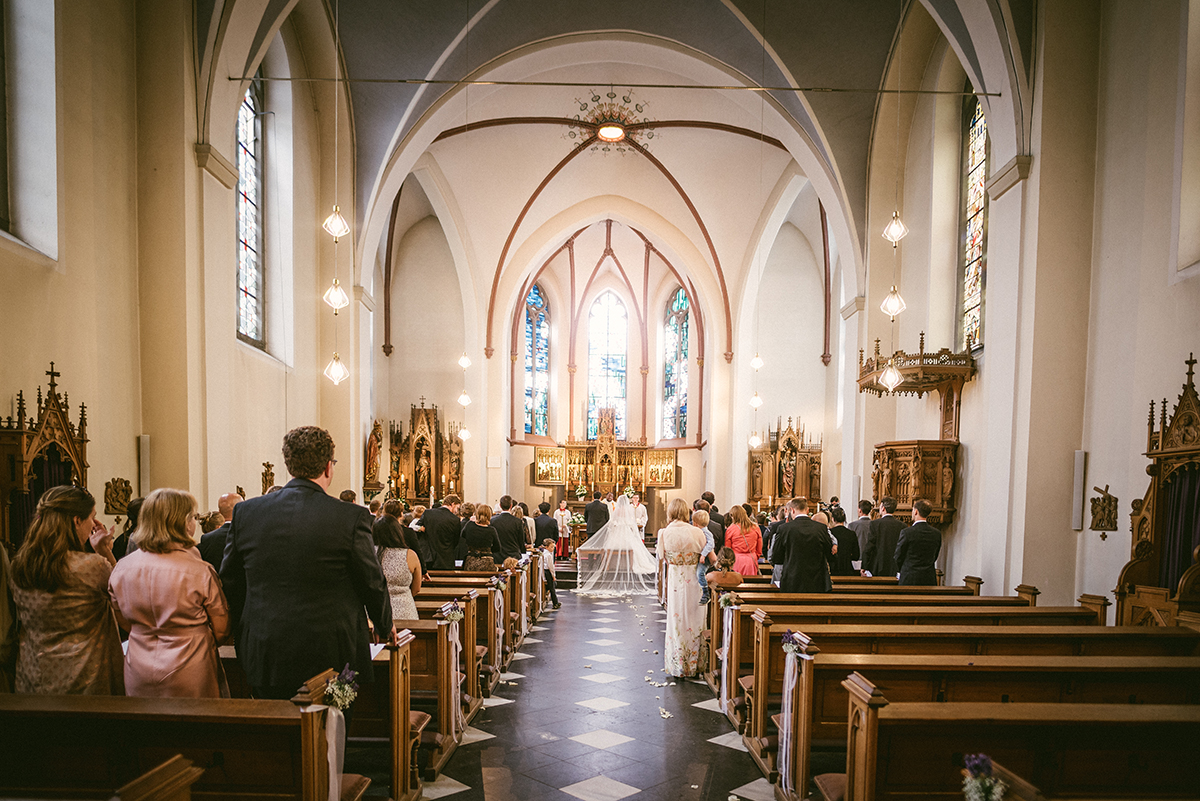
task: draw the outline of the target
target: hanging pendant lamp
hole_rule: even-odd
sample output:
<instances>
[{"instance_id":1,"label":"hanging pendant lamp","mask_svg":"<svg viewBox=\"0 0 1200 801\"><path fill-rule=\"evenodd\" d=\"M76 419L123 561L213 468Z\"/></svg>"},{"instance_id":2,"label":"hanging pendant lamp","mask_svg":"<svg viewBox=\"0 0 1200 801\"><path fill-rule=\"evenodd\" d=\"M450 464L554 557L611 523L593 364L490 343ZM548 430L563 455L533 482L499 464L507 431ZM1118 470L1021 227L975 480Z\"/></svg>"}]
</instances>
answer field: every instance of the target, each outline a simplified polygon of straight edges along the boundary
<instances>
[{"instance_id":1,"label":"hanging pendant lamp","mask_svg":"<svg viewBox=\"0 0 1200 801\"><path fill-rule=\"evenodd\" d=\"M341 287L336 276L331 286L326 292L323 297L324 302L328 305L333 308L336 315L339 310L348 306L350 302L347 294Z\"/></svg>"},{"instance_id":2,"label":"hanging pendant lamp","mask_svg":"<svg viewBox=\"0 0 1200 801\"><path fill-rule=\"evenodd\" d=\"M760 436L757 431L753 431L749 438L749 444L751 448L757 448L762 444L762 440Z\"/></svg>"},{"instance_id":3,"label":"hanging pendant lamp","mask_svg":"<svg viewBox=\"0 0 1200 801\"><path fill-rule=\"evenodd\" d=\"M887 367L884 370L880 377L880 383L884 386L891 392L904 381L897 368L895 367L893 359L889 359Z\"/></svg>"},{"instance_id":4,"label":"hanging pendant lamp","mask_svg":"<svg viewBox=\"0 0 1200 801\"><path fill-rule=\"evenodd\" d=\"M458 436L461 440L465 441L471 439L471 434L467 428L464 427L459 429Z\"/></svg>"},{"instance_id":5,"label":"hanging pendant lamp","mask_svg":"<svg viewBox=\"0 0 1200 801\"><path fill-rule=\"evenodd\" d=\"M348 369L340 359L339 353L335 352L333 358L324 370L324 375L336 385L347 379L350 374Z\"/></svg>"},{"instance_id":6,"label":"hanging pendant lamp","mask_svg":"<svg viewBox=\"0 0 1200 801\"><path fill-rule=\"evenodd\" d=\"M885 227L882 233L883 237L894 245L906 236L909 232L907 228L900 218L898 210L894 210L891 220Z\"/></svg>"},{"instance_id":7,"label":"hanging pendant lamp","mask_svg":"<svg viewBox=\"0 0 1200 801\"><path fill-rule=\"evenodd\" d=\"M891 290L882 302L880 307L883 312L893 319L906 309L906 303L900 295L896 286L892 285Z\"/></svg>"},{"instance_id":8,"label":"hanging pendant lamp","mask_svg":"<svg viewBox=\"0 0 1200 801\"><path fill-rule=\"evenodd\" d=\"M339 205L335 203L333 207L333 211L325 220L322 226L328 233L334 237L335 242L341 237L345 236L351 231L348 223L340 211Z\"/></svg>"}]
</instances>

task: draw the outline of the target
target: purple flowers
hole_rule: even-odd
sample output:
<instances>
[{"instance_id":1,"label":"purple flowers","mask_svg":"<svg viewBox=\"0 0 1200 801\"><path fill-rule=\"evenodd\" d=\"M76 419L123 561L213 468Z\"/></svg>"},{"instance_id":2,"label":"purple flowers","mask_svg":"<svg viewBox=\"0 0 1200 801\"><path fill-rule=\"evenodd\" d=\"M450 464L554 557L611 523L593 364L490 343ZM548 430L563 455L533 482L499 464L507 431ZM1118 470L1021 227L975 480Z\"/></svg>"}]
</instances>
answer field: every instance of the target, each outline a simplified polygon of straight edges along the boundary
<instances>
[{"instance_id":1,"label":"purple flowers","mask_svg":"<svg viewBox=\"0 0 1200 801\"><path fill-rule=\"evenodd\" d=\"M982 754L969 754L964 757L965 767L962 772L964 777L963 784L964 798L968 801L998 801L1003 798L1007 785L1002 781L993 777L993 763L989 756Z\"/></svg>"},{"instance_id":2,"label":"purple flowers","mask_svg":"<svg viewBox=\"0 0 1200 801\"><path fill-rule=\"evenodd\" d=\"M993 771L991 758L984 754L973 754L971 755L966 755L964 759L967 773L972 778L991 778Z\"/></svg>"},{"instance_id":3,"label":"purple flowers","mask_svg":"<svg viewBox=\"0 0 1200 801\"><path fill-rule=\"evenodd\" d=\"M329 705L341 710L347 709L356 698L359 687L356 681L358 673L350 668L347 662L342 671L335 677L329 680L326 685L325 696L326 701Z\"/></svg>"}]
</instances>

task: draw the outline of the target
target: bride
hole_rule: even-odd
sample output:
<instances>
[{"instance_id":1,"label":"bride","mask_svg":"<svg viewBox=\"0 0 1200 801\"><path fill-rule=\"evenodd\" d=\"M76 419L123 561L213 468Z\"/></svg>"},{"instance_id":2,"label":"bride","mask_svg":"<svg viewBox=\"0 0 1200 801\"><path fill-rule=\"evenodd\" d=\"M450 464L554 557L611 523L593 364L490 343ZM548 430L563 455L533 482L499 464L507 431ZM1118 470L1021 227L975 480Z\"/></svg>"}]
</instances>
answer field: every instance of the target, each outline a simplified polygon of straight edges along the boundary
<instances>
[{"instance_id":1,"label":"bride","mask_svg":"<svg viewBox=\"0 0 1200 801\"><path fill-rule=\"evenodd\" d=\"M576 549L579 580L578 594L596 596L610 596L652 594L656 591L657 560L644 545L635 521L634 508L623 494L617 501L608 523Z\"/></svg>"}]
</instances>

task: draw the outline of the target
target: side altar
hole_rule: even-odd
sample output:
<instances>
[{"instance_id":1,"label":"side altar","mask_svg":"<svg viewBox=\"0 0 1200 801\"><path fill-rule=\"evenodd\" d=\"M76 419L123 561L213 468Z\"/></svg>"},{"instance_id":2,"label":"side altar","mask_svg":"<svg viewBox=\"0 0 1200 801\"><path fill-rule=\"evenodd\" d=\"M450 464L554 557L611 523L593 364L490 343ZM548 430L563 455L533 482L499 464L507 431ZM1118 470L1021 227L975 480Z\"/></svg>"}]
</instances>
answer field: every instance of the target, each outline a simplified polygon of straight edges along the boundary
<instances>
[{"instance_id":1,"label":"side altar","mask_svg":"<svg viewBox=\"0 0 1200 801\"><path fill-rule=\"evenodd\" d=\"M427 408L422 398L421 406L411 405L408 435L404 434L403 424L392 421L389 426L389 467L386 499L401 499L411 506L417 504L431 505L435 499L454 493L463 496L463 443L459 435L460 425L452 422L447 424L447 430L443 434L437 405ZM368 444L368 461L373 447L370 438ZM368 468L367 479L370 484L371 475Z\"/></svg>"},{"instance_id":2,"label":"side altar","mask_svg":"<svg viewBox=\"0 0 1200 801\"><path fill-rule=\"evenodd\" d=\"M749 449L747 498L749 503L763 505L769 509L800 495L811 501L821 501L822 441L813 442L807 434L803 425L789 417L785 428L779 418L774 431L768 426L768 438Z\"/></svg>"}]
</instances>

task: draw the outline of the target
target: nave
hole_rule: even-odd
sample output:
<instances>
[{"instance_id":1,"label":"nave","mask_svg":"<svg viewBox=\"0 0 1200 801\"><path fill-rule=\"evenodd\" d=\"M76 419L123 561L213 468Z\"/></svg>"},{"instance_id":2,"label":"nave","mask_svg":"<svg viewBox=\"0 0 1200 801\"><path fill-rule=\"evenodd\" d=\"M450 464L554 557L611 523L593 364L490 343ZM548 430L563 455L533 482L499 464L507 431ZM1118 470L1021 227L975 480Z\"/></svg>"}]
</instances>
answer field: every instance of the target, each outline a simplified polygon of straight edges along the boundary
<instances>
[{"instance_id":1,"label":"nave","mask_svg":"<svg viewBox=\"0 0 1200 801\"><path fill-rule=\"evenodd\" d=\"M424 799L452 798L456 801L538 801L549 800L617 801L621 799L726 799L732 794L755 801L772 801L772 789L752 762L706 684L699 680L672 683L663 676L663 611L654 598L600 599L582 597L560 590L561 610L548 609L530 632L495 692L474 721L437 781L424 785ZM372 777L368 796L388 793L385 750L350 746L345 769Z\"/></svg>"}]
</instances>

